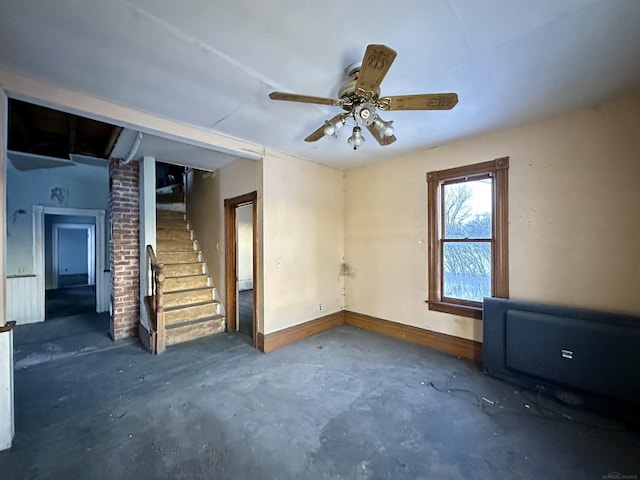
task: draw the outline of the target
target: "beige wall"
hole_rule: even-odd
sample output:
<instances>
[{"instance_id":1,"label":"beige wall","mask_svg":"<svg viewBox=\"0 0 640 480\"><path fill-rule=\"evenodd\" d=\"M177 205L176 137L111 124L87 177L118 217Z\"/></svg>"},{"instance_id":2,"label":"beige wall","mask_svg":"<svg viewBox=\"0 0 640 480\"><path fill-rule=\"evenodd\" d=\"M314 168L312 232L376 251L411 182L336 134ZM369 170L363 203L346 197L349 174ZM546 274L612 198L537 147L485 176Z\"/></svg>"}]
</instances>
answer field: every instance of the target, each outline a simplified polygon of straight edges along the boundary
<instances>
[{"instance_id":1,"label":"beige wall","mask_svg":"<svg viewBox=\"0 0 640 480\"><path fill-rule=\"evenodd\" d=\"M640 134L640 97L636 96L552 119L459 142L347 171L345 187L345 254L355 274L346 281L347 309L440 332L477 340L482 338L481 322L428 310L424 301L427 297L426 172L510 156L509 186L510 284L511 298L636 314L640 314L640 297L637 293L640 282Z\"/></svg>"},{"instance_id":2,"label":"beige wall","mask_svg":"<svg viewBox=\"0 0 640 480\"><path fill-rule=\"evenodd\" d=\"M340 275L340 266L343 260L344 235L343 198L343 172L335 169L283 155L267 153L264 160L263 177L263 188L264 282L264 333L269 333L331 313L341 310L343 306L343 279ZM324 307L320 312L319 303Z\"/></svg>"},{"instance_id":3,"label":"beige wall","mask_svg":"<svg viewBox=\"0 0 640 480\"><path fill-rule=\"evenodd\" d=\"M245 159L238 159L214 172L193 171L189 176L187 184L187 215L194 228L197 239L208 266L210 274L224 304L225 292L225 252L224 215L224 200L258 190L258 202L260 202L260 191L262 162Z\"/></svg>"}]
</instances>

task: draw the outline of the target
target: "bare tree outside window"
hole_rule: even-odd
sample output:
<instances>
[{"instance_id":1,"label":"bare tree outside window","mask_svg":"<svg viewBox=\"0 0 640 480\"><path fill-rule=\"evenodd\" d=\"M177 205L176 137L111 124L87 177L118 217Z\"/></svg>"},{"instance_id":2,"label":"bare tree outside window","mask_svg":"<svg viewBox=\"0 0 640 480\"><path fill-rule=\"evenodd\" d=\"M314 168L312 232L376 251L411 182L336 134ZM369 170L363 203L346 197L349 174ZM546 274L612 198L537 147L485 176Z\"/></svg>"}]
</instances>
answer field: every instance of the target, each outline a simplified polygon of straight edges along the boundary
<instances>
[{"instance_id":1,"label":"bare tree outside window","mask_svg":"<svg viewBox=\"0 0 640 480\"><path fill-rule=\"evenodd\" d=\"M486 296L491 296L491 278L492 182L491 177L466 182L445 184L442 190L443 198L443 240L443 297L479 302Z\"/></svg>"},{"instance_id":2,"label":"bare tree outside window","mask_svg":"<svg viewBox=\"0 0 640 480\"><path fill-rule=\"evenodd\" d=\"M482 320L483 298L490 297L509 298L508 239L508 179L509 157L502 157L491 161L427 172L428 218L428 282L429 286L428 309Z\"/></svg>"}]
</instances>

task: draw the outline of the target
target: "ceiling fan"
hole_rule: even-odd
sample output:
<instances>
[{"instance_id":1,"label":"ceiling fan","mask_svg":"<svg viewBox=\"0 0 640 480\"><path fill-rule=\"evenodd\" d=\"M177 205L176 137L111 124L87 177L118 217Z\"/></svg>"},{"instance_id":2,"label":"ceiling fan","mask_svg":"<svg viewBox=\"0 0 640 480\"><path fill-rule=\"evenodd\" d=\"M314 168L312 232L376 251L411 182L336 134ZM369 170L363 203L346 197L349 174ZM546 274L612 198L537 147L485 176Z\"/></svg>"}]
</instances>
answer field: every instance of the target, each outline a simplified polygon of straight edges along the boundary
<instances>
[{"instance_id":1,"label":"ceiling fan","mask_svg":"<svg viewBox=\"0 0 640 480\"><path fill-rule=\"evenodd\" d=\"M458 103L457 93L420 94L384 97L380 96L380 85L397 54L394 50L384 45L370 44L366 49L362 63L353 64L346 69L350 79L343 84L339 90L337 99L280 92L273 92L268 95L273 100L289 101L342 107L345 112L325 121L323 125L305 138L305 142L314 142L326 135L337 136L337 132L345 125L350 116L354 122L352 135L347 141L355 150L363 144L362 127L366 127L379 144L383 146L392 144L396 139L392 125L393 121L385 121L378 115L377 110L387 111L394 110L450 110Z\"/></svg>"}]
</instances>

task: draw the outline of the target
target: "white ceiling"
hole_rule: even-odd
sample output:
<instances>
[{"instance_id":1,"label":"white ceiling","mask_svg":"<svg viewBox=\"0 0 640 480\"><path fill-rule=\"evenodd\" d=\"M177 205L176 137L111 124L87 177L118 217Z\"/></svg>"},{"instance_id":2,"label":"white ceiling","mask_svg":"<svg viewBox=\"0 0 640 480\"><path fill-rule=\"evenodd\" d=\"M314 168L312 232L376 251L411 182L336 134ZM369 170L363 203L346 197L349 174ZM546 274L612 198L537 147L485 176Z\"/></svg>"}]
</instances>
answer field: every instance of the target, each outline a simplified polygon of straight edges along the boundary
<instances>
[{"instance_id":1,"label":"white ceiling","mask_svg":"<svg viewBox=\"0 0 640 480\"><path fill-rule=\"evenodd\" d=\"M609 100L640 91L640 0L449 0L383 1L327 0L320 2L293 0L107 0L88 2L80 0L0 0L0 66L146 112L209 129L329 165L346 168L414 149L431 147L479 133L520 124ZM382 95L440 92L458 92L460 103L451 111L384 112L384 120L393 120L398 142L382 148L365 132L367 143L355 153L347 146L348 128L341 130L340 138L326 137L313 144L302 139L339 111L338 107L270 101L267 94L274 90L335 98L347 65L360 60L368 43L384 43L399 53L382 85Z\"/></svg>"},{"instance_id":2,"label":"white ceiling","mask_svg":"<svg viewBox=\"0 0 640 480\"><path fill-rule=\"evenodd\" d=\"M131 155L133 160L138 160L144 156L150 156L161 162L185 166L207 171L214 171L237 159L236 156L198 146L181 143L168 139L142 133L137 149L135 144L139 132L124 128L120 135L111 154L112 157L126 159Z\"/></svg>"}]
</instances>

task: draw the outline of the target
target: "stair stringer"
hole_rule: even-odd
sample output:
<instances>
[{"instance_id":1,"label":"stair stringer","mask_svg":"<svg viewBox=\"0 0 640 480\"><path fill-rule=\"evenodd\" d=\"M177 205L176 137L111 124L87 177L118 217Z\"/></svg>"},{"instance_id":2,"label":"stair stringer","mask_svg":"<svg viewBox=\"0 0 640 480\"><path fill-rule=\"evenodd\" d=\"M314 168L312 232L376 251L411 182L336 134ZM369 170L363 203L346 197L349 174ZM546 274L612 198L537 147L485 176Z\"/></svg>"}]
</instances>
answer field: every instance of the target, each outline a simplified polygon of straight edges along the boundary
<instances>
[{"instance_id":1,"label":"stair stringer","mask_svg":"<svg viewBox=\"0 0 640 480\"><path fill-rule=\"evenodd\" d=\"M187 226L191 233L191 237L194 243L194 249L198 252L198 256L203 266L203 273L208 277L210 286L213 290L213 299L218 302L218 314L224 316L224 324L226 329L226 312L223 301L210 273L208 265L198 242L196 233L188 219L186 212L185 215Z\"/></svg>"}]
</instances>

